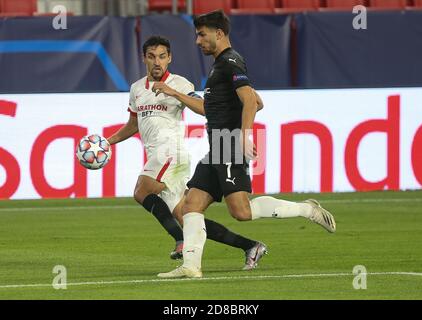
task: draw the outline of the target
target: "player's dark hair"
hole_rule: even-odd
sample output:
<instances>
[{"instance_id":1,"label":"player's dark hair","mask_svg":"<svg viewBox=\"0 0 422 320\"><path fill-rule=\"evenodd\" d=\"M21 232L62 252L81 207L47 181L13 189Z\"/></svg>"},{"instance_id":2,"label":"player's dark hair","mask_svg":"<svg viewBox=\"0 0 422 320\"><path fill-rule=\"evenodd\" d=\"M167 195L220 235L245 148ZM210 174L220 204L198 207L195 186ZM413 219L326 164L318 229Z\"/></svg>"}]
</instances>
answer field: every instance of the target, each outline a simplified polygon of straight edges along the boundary
<instances>
[{"instance_id":1,"label":"player's dark hair","mask_svg":"<svg viewBox=\"0 0 422 320\"><path fill-rule=\"evenodd\" d=\"M230 21L226 14L221 10L217 10L206 14L199 15L194 17L194 25L196 29L197 29L204 26L210 28L216 29L220 29L225 33L223 34L228 35L230 32Z\"/></svg>"},{"instance_id":2,"label":"player's dark hair","mask_svg":"<svg viewBox=\"0 0 422 320\"><path fill-rule=\"evenodd\" d=\"M166 47L169 55L171 52L170 43L168 39L164 37L160 36L152 36L146 40L143 45L143 54L145 57L148 47L157 47L158 45L162 45Z\"/></svg>"}]
</instances>

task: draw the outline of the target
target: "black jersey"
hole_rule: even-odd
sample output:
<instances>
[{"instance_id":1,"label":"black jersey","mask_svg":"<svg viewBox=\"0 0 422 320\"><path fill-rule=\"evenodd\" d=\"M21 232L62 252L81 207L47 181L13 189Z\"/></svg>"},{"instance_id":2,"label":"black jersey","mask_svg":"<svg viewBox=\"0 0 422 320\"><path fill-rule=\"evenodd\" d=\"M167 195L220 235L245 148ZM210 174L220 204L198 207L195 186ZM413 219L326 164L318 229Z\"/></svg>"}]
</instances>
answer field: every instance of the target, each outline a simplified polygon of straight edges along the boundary
<instances>
[{"instance_id":1,"label":"black jersey","mask_svg":"<svg viewBox=\"0 0 422 320\"><path fill-rule=\"evenodd\" d=\"M208 77L204 94L204 106L209 129L227 129L232 130L241 127L242 104L235 90L250 83L247 74L247 69L243 58L236 51L231 48L227 48L216 58Z\"/></svg>"},{"instance_id":2,"label":"black jersey","mask_svg":"<svg viewBox=\"0 0 422 320\"><path fill-rule=\"evenodd\" d=\"M204 107L207 120L207 130L209 138L210 148L212 154L219 148L219 162L227 162L234 161L234 156L236 159L243 158L239 149L240 143L235 143L232 138L231 144L227 141L223 142L221 138L216 139L211 136L220 130L228 131L238 137L238 133L242 125L242 114L243 106L237 94L236 89L250 84L247 74L247 69L243 57L230 47L219 54L214 63L209 74L204 93ZM217 140L220 147L215 146ZM220 157L224 155L224 159Z\"/></svg>"}]
</instances>

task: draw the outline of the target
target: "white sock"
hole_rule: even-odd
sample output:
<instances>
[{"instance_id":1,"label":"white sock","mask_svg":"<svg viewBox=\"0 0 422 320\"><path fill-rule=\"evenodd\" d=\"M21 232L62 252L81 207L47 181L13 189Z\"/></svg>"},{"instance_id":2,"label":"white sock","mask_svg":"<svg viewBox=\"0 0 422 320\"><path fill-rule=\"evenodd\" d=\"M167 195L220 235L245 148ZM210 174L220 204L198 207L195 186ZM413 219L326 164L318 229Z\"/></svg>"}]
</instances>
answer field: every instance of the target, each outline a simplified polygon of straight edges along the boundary
<instances>
[{"instance_id":1,"label":"white sock","mask_svg":"<svg viewBox=\"0 0 422 320\"><path fill-rule=\"evenodd\" d=\"M201 270L201 262L203 250L207 236L205 226L204 215L200 213L194 212L190 212L183 216L183 224L184 222L183 231L184 240L183 255L183 266L190 269L197 270Z\"/></svg>"},{"instance_id":2,"label":"white sock","mask_svg":"<svg viewBox=\"0 0 422 320\"><path fill-rule=\"evenodd\" d=\"M300 217L298 216L309 218L312 212L312 207L310 204L293 202L282 200L267 196L263 196L255 198L250 202L252 214L252 219L265 218L281 218Z\"/></svg>"}]
</instances>

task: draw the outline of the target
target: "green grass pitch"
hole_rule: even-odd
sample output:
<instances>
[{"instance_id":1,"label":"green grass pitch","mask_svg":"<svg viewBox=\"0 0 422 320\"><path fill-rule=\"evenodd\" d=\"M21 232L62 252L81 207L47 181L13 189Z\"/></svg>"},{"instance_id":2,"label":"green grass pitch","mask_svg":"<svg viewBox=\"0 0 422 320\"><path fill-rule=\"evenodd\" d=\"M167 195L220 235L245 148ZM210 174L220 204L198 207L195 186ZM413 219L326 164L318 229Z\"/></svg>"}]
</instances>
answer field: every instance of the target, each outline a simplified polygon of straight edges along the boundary
<instances>
[{"instance_id":1,"label":"green grass pitch","mask_svg":"<svg viewBox=\"0 0 422 320\"><path fill-rule=\"evenodd\" d=\"M155 219L129 198L107 199L86 199L7 201L0 201L0 299L168 299L172 300L213 299L422 299L422 191L402 192L386 192L279 195L284 199L298 201L310 198L318 199L336 217L337 233L330 234L316 224L302 218L284 219L263 219L251 222L239 222L230 217L224 204L213 205L207 212L208 217L224 224L234 231L266 243L270 253L262 259L258 268L252 271L241 271L244 261L243 251L210 241L206 242L203 260L204 279L161 280L156 277L157 273L170 271L181 263L168 258L174 244ZM67 275L67 289L53 289L53 268L57 265L65 266ZM354 289L353 267L362 264L367 270L366 289Z\"/></svg>"}]
</instances>

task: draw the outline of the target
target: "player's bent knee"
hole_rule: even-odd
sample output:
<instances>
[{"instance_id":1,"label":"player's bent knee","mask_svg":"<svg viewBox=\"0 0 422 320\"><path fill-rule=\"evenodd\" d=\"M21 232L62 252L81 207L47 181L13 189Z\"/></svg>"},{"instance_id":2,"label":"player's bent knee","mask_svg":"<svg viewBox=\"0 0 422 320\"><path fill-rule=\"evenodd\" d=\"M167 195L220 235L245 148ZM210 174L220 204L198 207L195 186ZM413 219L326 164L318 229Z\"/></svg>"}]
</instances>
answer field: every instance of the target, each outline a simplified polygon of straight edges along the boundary
<instances>
[{"instance_id":1,"label":"player's bent knee","mask_svg":"<svg viewBox=\"0 0 422 320\"><path fill-rule=\"evenodd\" d=\"M172 213L173 215L181 226L183 226L183 212L182 214L183 205L184 204L181 203L177 204Z\"/></svg>"},{"instance_id":2,"label":"player's bent knee","mask_svg":"<svg viewBox=\"0 0 422 320\"><path fill-rule=\"evenodd\" d=\"M182 211L183 215L192 212L198 212L202 213L203 209L202 211L200 204L195 201L190 200L187 198L184 203L182 209Z\"/></svg>"},{"instance_id":3,"label":"player's bent knee","mask_svg":"<svg viewBox=\"0 0 422 320\"><path fill-rule=\"evenodd\" d=\"M250 221L252 216L250 208L243 205L236 204L230 203L228 206L229 211L232 217L239 221Z\"/></svg>"},{"instance_id":4,"label":"player's bent knee","mask_svg":"<svg viewBox=\"0 0 422 320\"><path fill-rule=\"evenodd\" d=\"M140 204L142 205L144 200L146 196L146 195L136 190L135 191L133 196L136 201Z\"/></svg>"},{"instance_id":5,"label":"player's bent knee","mask_svg":"<svg viewBox=\"0 0 422 320\"><path fill-rule=\"evenodd\" d=\"M232 217L236 219L238 221L247 221L251 220L250 214L249 216L247 213L248 212L231 212Z\"/></svg>"},{"instance_id":6,"label":"player's bent knee","mask_svg":"<svg viewBox=\"0 0 422 320\"><path fill-rule=\"evenodd\" d=\"M198 212L195 209L195 207L193 203L186 201L182 208L182 215L184 215L190 212Z\"/></svg>"},{"instance_id":7,"label":"player's bent knee","mask_svg":"<svg viewBox=\"0 0 422 320\"><path fill-rule=\"evenodd\" d=\"M143 205L145 198L150 194L155 192L152 192L146 191L141 188L135 188L134 195L133 195L135 200L141 205Z\"/></svg>"},{"instance_id":8,"label":"player's bent knee","mask_svg":"<svg viewBox=\"0 0 422 320\"><path fill-rule=\"evenodd\" d=\"M252 215L251 214L250 208L246 207L247 206L237 205L234 206L232 205L229 206L229 211L232 217L239 221L247 221L251 220Z\"/></svg>"},{"instance_id":9,"label":"player's bent knee","mask_svg":"<svg viewBox=\"0 0 422 320\"><path fill-rule=\"evenodd\" d=\"M181 211L180 212L179 214L175 214L173 215L177 221L180 225L181 226L183 227L183 215Z\"/></svg>"}]
</instances>

